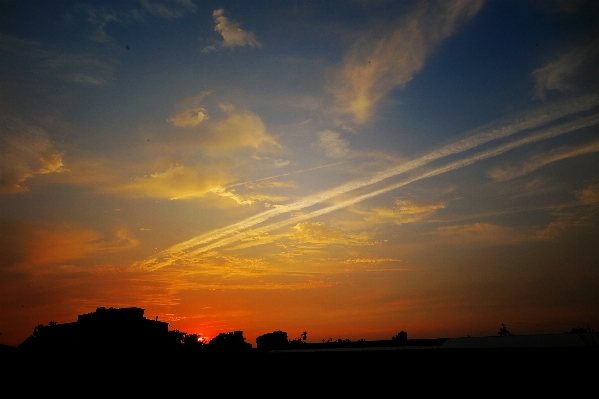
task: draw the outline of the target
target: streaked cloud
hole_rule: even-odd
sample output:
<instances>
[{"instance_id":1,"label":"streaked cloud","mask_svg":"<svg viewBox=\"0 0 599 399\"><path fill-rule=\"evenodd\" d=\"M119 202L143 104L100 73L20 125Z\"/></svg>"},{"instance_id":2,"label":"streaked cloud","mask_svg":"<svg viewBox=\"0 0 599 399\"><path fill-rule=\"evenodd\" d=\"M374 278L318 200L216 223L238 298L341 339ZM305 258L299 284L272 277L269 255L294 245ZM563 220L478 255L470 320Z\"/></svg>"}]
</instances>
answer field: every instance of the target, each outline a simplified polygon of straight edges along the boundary
<instances>
[{"instance_id":1,"label":"streaked cloud","mask_svg":"<svg viewBox=\"0 0 599 399\"><path fill-rule=\"evenodd\" d=\"M205 108L200 105L202 100L212 92L208 91L203 91L197 95L183 99L176 106L176 113L168 120L174 125L178 127L196 127L208 119L208 114Z\"/></svg>"},{"instance_id":2,"label":"streaked cloud","mask_svg":"<svg viewBox=\"0 0 599 399\"><path fill-rule=\"evenodd\" d=\"M393 27L377 27L375 33L366 34L364 38L359 40L348 53L336 76L336 83L331 89L336 98L339 111L350 114L354 122L361 124L367 122L370 117L373 108L390 91L397 87L401 87L411 80L416 72L420 70L433 49L448 37L452 35L460 24L474 16L482 8L483 0L452 0L454 1L420 2L412 12L396 21Z\"/></svg>"},{"instance_id":3,"label":"streaked cloud","mask_svg":"<svg viewBox=\"0 0 599 399\"><path fill-rule=\"evenodd\" d=\"M231 48L241 46L260 47L263 45L255 39L254 32L248 32L241 29L240 24L224 16L224 11L222 8L214 11L213 14L214 20L216 24L215 29L222 37L223 41L218 43L218 47L224 47ZM216 45L210 45L204 48L205 52L218 49Z\"/></svg>"},{"instance_id":4,"label":"streaked cloud","mask_svg":"<svg viewBox=\"0 0 599 399\"><path fill-rule=\"evenodd\" d=\"M555 149L546 154L541 154L533 156L531 159L521 164L508 167L496 168L489 172L490 177L497 181L503 181L526 175L548 164L566 159L591 153L599 151L599 142L592 142L576 148L568 147L563 147Z\"/></svg>"},{"instance_id":5,"label":"streaked cloud","mask_svg":"<svg viewBox=\"0 0 599 399\"><path fill-rule=\"evenodd\" d=\"M7 194L28 191L27 181L36 176L54 173L59 173L65 170L63 163L63 154L56 149L47 132L40 128L28 125L19 121L4 119L0 130L0 194Z\"/></svg>"},{"instance_id":6,"label":"streaked cloud","mask_svg":"<svg viewBox=\"0 0 599 399\"><path fill-rule=\"evenodd\" d=\"M599 39L587 45L579 47L560 55L557 59L549 62L542 67L537 69L533 72L533 76L536 82L536 95L540 98L544 99L547 91L573 92L580 88L574 83L573 79L577 74L584 73L586 77L584 86L590 85L595 86L598 84L596 65L599 54Z\"/></svg>"}]
</instances>

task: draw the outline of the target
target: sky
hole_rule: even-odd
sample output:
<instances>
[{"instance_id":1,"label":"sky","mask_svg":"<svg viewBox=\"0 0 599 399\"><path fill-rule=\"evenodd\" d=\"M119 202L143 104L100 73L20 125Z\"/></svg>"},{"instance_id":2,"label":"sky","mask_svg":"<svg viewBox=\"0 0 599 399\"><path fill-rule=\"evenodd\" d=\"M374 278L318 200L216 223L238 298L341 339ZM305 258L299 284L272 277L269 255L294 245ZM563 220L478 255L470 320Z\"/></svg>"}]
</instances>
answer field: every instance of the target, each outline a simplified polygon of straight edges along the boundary
<instances>
[{"instance_id":1,"label":"sky","mask_svg":"<svg viewBox=\"0 0 599 399\"><path fill-rule=\"evenodd\" d=\"M90 2L0 0L0 344L18 345L40 324L69 322L99 307L144 307L147 317L169 322L171 328L208 337L241 329L248 342L265 333L283 329L293 338L306 331L310 342L332 339L389 339L402 329L412 338L496 335L502 322L514 334L561 333L576 326L599 328L599 5L593 1L558 0L336 1L250 1L142 0Z\"/></svg>"}]
</instances>

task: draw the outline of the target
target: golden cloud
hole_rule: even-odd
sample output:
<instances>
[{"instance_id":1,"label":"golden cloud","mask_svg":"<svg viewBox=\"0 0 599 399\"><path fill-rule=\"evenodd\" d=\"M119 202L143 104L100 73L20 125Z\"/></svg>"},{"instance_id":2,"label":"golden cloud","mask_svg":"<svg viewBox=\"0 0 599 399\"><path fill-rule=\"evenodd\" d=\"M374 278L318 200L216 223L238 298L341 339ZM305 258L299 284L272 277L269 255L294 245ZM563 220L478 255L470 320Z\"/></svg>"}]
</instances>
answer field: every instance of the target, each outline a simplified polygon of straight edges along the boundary
<instances>
[{"instance_id":1,"label":"golden cloud","mask_svg":"<svg viewBox=\"0 0 599 399\"><path fill-rule=\"evenodd\" d=\"M400 224L415 223L423 220L433 215L440 209L444 209L447 205L443 202L432 204L419 204L412 201L404 200L395 200L395 208L375 208L366 210L357 208L352 210L353 212L364 215L364 220L377 223L386 223L390 221L396 224Z\"/></svg>"},{"instance_id":2,"label":"golden cloud","mask_svg":"<svg viewBox=\"0 0 599 399\"><path fill-rule=\"evenodd\" d=\"M119 193L133 196L176 199L186 199L203 197L214 188L230 182L229 177L224 173L217 169L199 166L193 167L186 167L182 165L173 165L164 171L154 173L148 176L137 178L131 183L120 186L114 188L113 191Z\"/></svg>"}]
</instances>

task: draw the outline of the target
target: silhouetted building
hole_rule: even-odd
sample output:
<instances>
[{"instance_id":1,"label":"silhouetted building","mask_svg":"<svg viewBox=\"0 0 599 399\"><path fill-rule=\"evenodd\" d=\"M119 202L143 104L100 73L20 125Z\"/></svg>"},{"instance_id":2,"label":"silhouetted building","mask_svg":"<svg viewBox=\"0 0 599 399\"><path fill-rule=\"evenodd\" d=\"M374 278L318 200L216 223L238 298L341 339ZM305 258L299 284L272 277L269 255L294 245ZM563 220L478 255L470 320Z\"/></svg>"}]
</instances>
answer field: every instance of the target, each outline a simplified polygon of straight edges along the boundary
<instances>
[{"instance_id":1,"label":"silhouetted building","mask_svg":"<svg viewBox=\"0 0 599 399\"><path fill-rule=\"evenodd\" d=\"M127 308L110 308L98 307L95 312L79 315L77 322L58 324L51 322L46 326L40 325L35 328L33 335L26 339L20 346L26 349L36 350L40 349L99 348L136 347L166 344L169 340L168 323L145 318L143 309L135 307Z\"/></svg>"},{"instance_id":2,"label":"silhouetted building","mask_svg":"<svg viewBox=\"0 0 599 399\"><path fill-rule=\"evenodd\" d=\"M127 308L109 308L99 307L95 312L79 315L76 323L78 334L86 339L95 340L99 342L122 343L132 344L139 343L148 343L157 342L166 338L168 331L168 323L146 318L143 316L144 309L135 307Z\"/></svg>"}]
</instances>

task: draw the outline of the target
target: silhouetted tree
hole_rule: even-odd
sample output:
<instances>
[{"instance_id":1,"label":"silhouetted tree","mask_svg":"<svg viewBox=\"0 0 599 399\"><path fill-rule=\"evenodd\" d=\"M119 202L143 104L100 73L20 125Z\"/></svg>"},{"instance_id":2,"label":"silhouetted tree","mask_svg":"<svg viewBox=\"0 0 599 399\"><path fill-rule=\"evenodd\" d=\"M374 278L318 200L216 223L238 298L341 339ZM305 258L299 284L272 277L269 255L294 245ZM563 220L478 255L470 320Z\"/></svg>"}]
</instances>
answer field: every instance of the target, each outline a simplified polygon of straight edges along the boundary
<instances>
[{"instance_id":1,"label":"silhouetted tree","mask_svg":"<svg viewBox=\"0 0 599 399\"><path fill-rule=\"evenodd\" d=\"M208 346L213 349L219 350L234 351L240 350L251 349L251 344L245 342L242 331L233 331L235 332L221 333L214 338L210 340Z\"/></svg>"},{"instance_id":2,"label":"silhouetted tree","mask_svg":"<svg viewBox=\"0 0 599 399\"><path fill-rule=\"evenodd\" d=\"M499 336L508 336L512 335L507 329L504 323L501 323L501 327L498 333Z\"/></svg>"}]
</instances>

